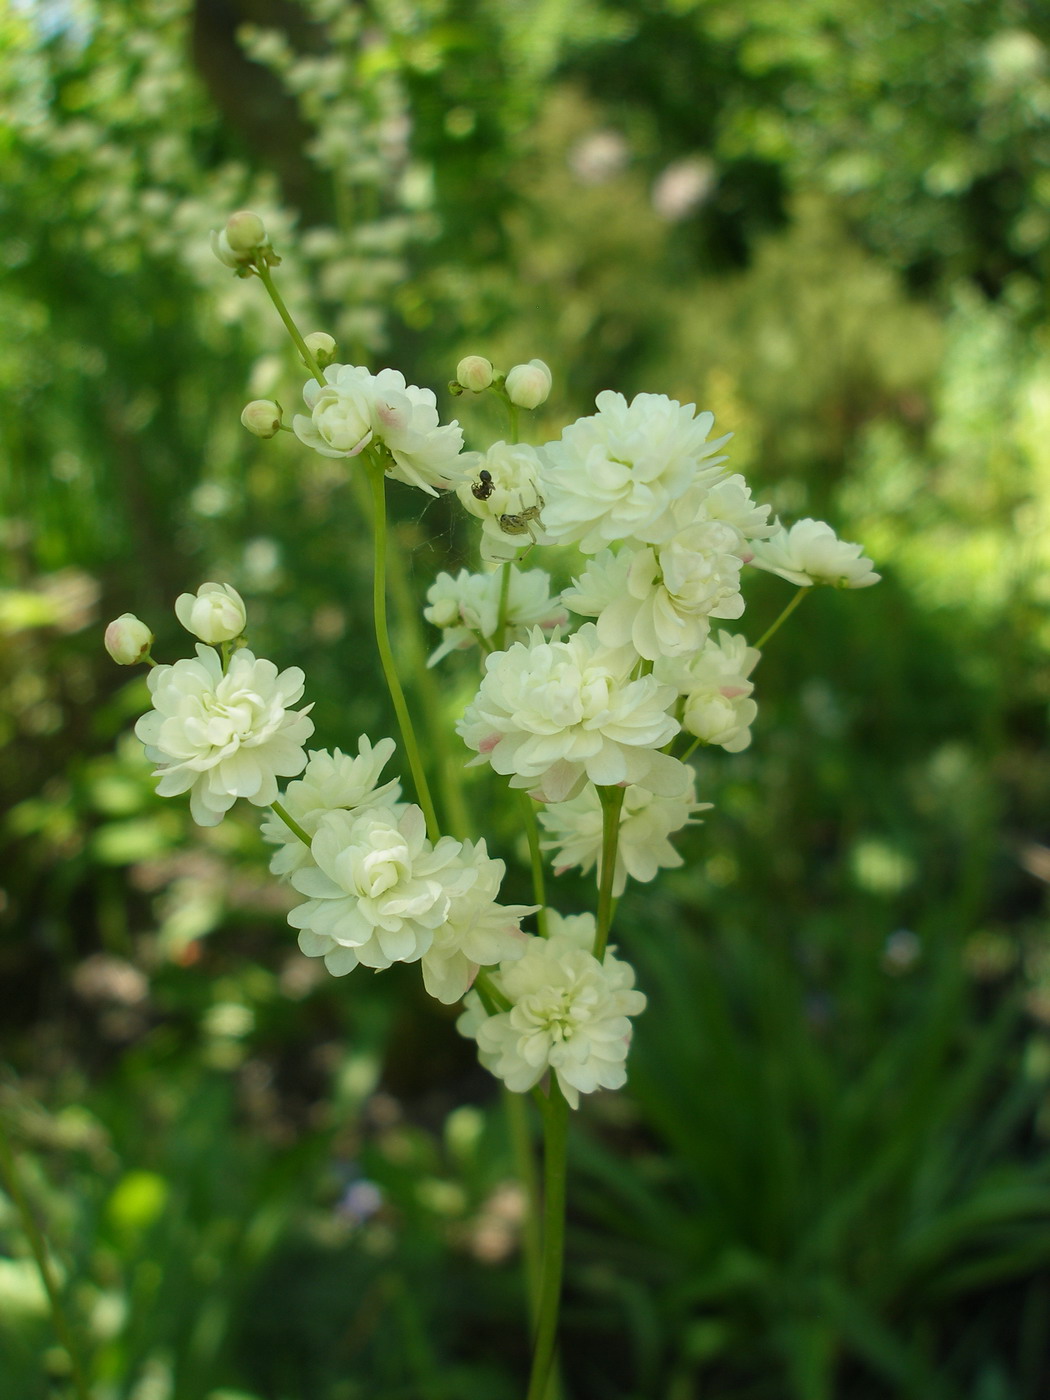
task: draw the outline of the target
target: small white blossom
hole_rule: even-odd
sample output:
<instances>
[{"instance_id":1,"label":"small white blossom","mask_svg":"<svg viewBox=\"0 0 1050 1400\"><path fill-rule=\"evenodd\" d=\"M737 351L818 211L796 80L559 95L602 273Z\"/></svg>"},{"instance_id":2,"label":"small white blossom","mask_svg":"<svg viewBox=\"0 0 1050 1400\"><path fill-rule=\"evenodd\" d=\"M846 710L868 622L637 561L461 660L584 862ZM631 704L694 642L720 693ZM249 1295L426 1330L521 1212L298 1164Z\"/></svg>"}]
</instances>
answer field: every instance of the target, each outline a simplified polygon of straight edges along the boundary
<instances>
[{"instance_id":1,"label":"small white blossom","mask_svg":"<svg viewBox=\"0 0 1050 1400\"><path fill-rule=\"evenodd\" d=\"M509 445L499 440L484 454L468 454L469 477L458 486L457 495L468 511L482 522L481 557L487 562L498 563L513 559L524 549L549 542L542 525L541 514L544 502L539 490L541 463L536 449L524 444Z\"/></svg>"},{"instance_id":2,"label":"small white blossom","mask_svg":"<svg viewBox=\"0 0 1050 1400\"><path fill-rule=\"evenodd\" d=\"M512 963L502 963L492 982L513 1004L510 1010L487 1016L478 996L472 991L457 1025L461 1033L477 1041L481 1062L514 1092L527 1092L551 1069L569 1105L578 1108L579 1094L622 1087L626 1080L626 1060L632 1032L630 1017L644 1010L647 998L634 988L634 970L609 949L600 963L591 952L596 924L591 914L563 920L551 909L547 914L550 937L529 939L523 955Z\"/></svg>"},{"instance_id":3,"label":"small white blossom","mask_svg":"<svg viewBox=\"0 0 1050 1400\"><path fill-rule=\"evenodd\" d=\"M757 713L757 706L751 698L754 687L749 677L760 657L759 650L748 646L745 637L720 631L716 637L710 637L702 650L693 657L666 659L657 662L653 672L663 681L674 685L685 698L682 728L708 744L723 747L729 752L740 752L751 743L750 727Z\"/></svg>"},{"instance_id":4,"label":"small white blossom","mask_svg":"<svg viewBox=\"0 0 1050 1400\"><path fill-rule=\"evenodd\" d=\"M546 641L535 628L527 644L516 643L507 650L489 655L479 692L457 724L457 732L478 755L472 764L488 761L497 773L511 776L511 786L530 789L539 801L563 801L579 790L586 778L600 785L640 783L662 792L676 761L658 751L678 732L679 724L665 711L674 698L674 688L658 683L652 676L630 679L638 658L630 648L606 648L600 643L594 624L585 624L565 641Z\"/></svg>"},{"instance_id":5,"label":"small white blossom","mask_svg":"<svg viewBox=\"0 0 1050 1400\"><path fill-rule=\"evenodd\" d=\"M448 573L440 573L428 591L424 618L443 630L442 642L427 661L431 667L452 651L478 644L479 638L488 643L492 641L498 629L503 577L502 570L479 575L463 570L454 578ZM505 645L522 638L525 630L537 625L546 632L567 621L567 613L558 600L550 597L550 576L543 570L520 571L512 569L507 593Z\"/></svg>"},{"instance_id":6,"label":"small white blossom","mask_svg":"<svg viewBox=\"0 0 1050 1400\"><path fill-rule=\"evenodd\" d=\"M530 410L534 409L547 400L552 386L552 376L548 367L542 360L534 359L525 364L517 364L506 374L505 387L509 398L512 404Z\"/></svg>"},{"instance_id":7,"label":"small white blossom","mask_svg":"<svg viewBox=\"0 0 1050 1400\"><path fill-rule=\"evenodd\" d=\"M250 433L265 440L274 437L280 430L282 422L282 410L276 402L268 400L252 400L243 408L241 415L241 423Z\"/></svg>"},{"instance_id":8,"label":"small white blossom","mask_svg":"<svg viewBox=\"0 0 1050 1400\"><path fill-rule=\"evenodd\" d=\"M360 965L382 970L397 962L417 962L431 947L435 930L447 920L453 896L470 887L470 872L455 865L462 843L445 836L434 846L427 840L425 818L416 805L400 810L366 808L356 812L330 812L322 818L311 844L313 863L291 873L291 884L308 899L289 913L288 922L299 931L299 947L308 956L322 956L330 972L342 976Z\"/></svg>"},{"instance_id":9,"label":"small white blossom","mask_svg":"<svg viewBox=\"0 0 1050 1400\"><path fill-rule=\"evenodd\" d=\"M434 930L433 942L422 958L423 981L428 993L445 1004L452 1004L464 996L480 967L515 960L525 952L527 939L520 929L520 919L536 910L539 906L502 906L496 902L505 869L504 861L488 858L486 843L482 840L476 844L466 841L454 865L469 878L469 883L461 883L452 897L446 921Z\"/></svg>"},{"instance_id":10,"label":"small white blossom","mask_svg":"<svg viewBox=\"0 0 1050 1400\"><path fill-rule=\"evenodd\" d=\"M463 388L475 393L481 393L493 383L494 375L493 365L486 357L471 355L460 360L456 373L456 382Z\"/></svg>"},{"instance_id":11,"label":"small white blossom","mask_svg":"<svg viewBox=\"0 0 1050 1400\"><path fill-rule=\"evenodd\" d=\"M373 746L366 735L359 738L357 756L350 756L337 749L331 754L326 750L310 752L309 761L300 778L290 784L279 800L287 812L312 838L324 817L329 811L384 807L398 808L402 785L395 779L379 785L379 776L395 750L394 739L384 737ZM278 816L265 817L261 828L264 839L278 847L271 859L270 871L282 877L313 862L311 851Z\"/></svg>"},{"instance_id":12,"label":"small white blossom","mask_svg":"<svg viewBox=\"0 0 1050 1400\"><path fill-rule=\"evenodd\" d=\"M694 771L680 762L680 786L672 795L659 796L638 785L627 787L621 811L613 893L617 898L623 893L628 876L640 882L652 881L660 868L674 868L684 863L667 838L691 822L695 813L711 808L711 803L696 803ZM574 799L548 807L539 813L539 821L551 838L541 843L544 850L554 851L553 862L557 875L576 865L585 873L595 867L600 881L603 828L602 806L596 789L588 784Z\"/></svg>"},{"instance_id":13,"label":"small white blossom","mask_svg":"<svg viewBox=\"0 0 1050 1400\"><path fill-rule=\"evenodd\" d=\"M104 636L104 645L110 657L119 665L132 665L141 661L149 654L154 638L153 634L147 625L132 613L125 613L107 625Z\"/></svg>"},{"instance_id":14,"label":"small white blossom","mask_svg":"<svg viewBox=\"0 0 1050 1400\"><path fill-rule=\"evenodd\" d=\"M828 584L841 588L859 588L873 585L882 577L871 568L873 561L863 555L861 545L838 540L832 526L806 517L787 529L781 526L769 539L756 541L752 562L755 566L773 573L801 587L819 584Z\"/></svg>"},{"instance_id":15,"label":"small white blossom","mask_svg":"<svg viewBox=\"0 0 1050 1400\"><path fill-rule=\"evenodd\" d=\"M209 645L233 640L242 634L246 625L246 608L238 592L230 585L207 582L199 587L196 595L187 593L179 595L174 606L176 616L184 628L199 639Z\"/></svg>"},{"instance_id":16,"label":"small white blossom","mask_svg":"<svg viewBox=\"0 0 1050 1400\"><path fill-rule=\"evenodd\" d=\"M278 796L277 777L294 777L308 762L303 744L313 731L309 708L294 712L290 707L302 698L304 675L298 667L279 672L273 662L257 658L247 649L234 652L225 675L217 651L198 644L196 657L153 668L147 677L155 708L140 719L134 728L156 770L159 796L172 796L189 791L192 818L201 826L216 826L239 796L258 806L269 806Z\"/></svg>"},{"instance_id":17,"label":"small white blossom","mask_svg":"<svg viewBox=\"0 0 1050 1400\"><path fill-rule=\"evenodd\" d=\"M393 461L386 467L390 476L432 494L447 488L462 477L462 431L456 421L440 427L434 392L407 384L401 372L385 368L376 376L363 367L333 364L324 369L324 385L311 378L302 391L311 416L295 415L292 426L299 439L322 455L335 458L358 455L374 441L384 443Z\"/></svg>"},{"instance_id":18,"label":"small white blossom","mask_svg":"<svg viewBox=\"0 0 1050 1400\"><path fill-rule=\"evenodd\" d=\"M672 504L698 482L709 482L722 475L724 457L716 455L729 436L707 441L714 419L709 411L694 417L695 405L683 405L662 395L638 394L629 405L622 395L605 390L597 396L598 413L578 420L565 429L560 440L545 447L541 488L546 499L544 522L551 539L560 543L577 542L584 553L594 553L623 539L653 544L665 536Z\"/></svg>"}]
</instances>

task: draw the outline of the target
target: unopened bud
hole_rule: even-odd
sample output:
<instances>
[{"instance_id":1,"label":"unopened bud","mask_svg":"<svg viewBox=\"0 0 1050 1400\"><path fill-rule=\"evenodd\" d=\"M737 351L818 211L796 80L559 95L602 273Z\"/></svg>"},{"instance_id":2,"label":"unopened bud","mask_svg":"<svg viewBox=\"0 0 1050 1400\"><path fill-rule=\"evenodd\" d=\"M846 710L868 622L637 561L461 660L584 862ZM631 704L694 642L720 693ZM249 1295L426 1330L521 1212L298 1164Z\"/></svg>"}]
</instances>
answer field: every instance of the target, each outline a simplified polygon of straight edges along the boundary
<instances>
[{"instance_id":1,"label":"unopened bud","mask_svg":"<svg viewBox=\"0 0 1050 1400\"><path fill-rule=\"evenodd\" d=\"M252 434L265 439L271 438L277 434L282 424L282 409L276 402L267 400L253 400L246 405L241 414L241 423Z\"/></svg>"},{"instance_id":2,"label":"unopened bud","mask_svg":"<svg viewBox=\"0 0 1050 1400\"><path fill-rule=\"evenodd\" d=\"M229 248L235 253L242 254L254 252L268 242L264 223L260 216L251 210L240 210L229 216L224 231Z\"/></svg>"},{"instance_id":3,"label":"unopened bud","mask_svg":"<svg viewBox=\"0 0 1050 1400\"><path fill-rule=\"evenodd\" d=\"M145 623L131 613L126 613L109 623L105 631L104 640L105 648L112 659L119 665L133 665L143 660L148 655L154 639L153 634Z\"/></svg>"},{"instance_id":4,"label":"unopened bud","mask_svg":"<svg viewBox=\"0 0 1050 1400\"><path fill-rule=\"evenodd\" d=\"M515 365L508 373L504 382L510 402L521 408L534 409L544 402L548 397L552 383L551 372L545 363L537 358L526 364Z\"/></svg>"},{"instance_id":5,"label":"unopened bud","mask_svg":"<svg viewBox=\"0 0 1050 1400\"><path fill-rule=\"evenodd\" d=\"M492 384L494 376L493 366L489 360L476 354L464 358L457 364L456 381L465 389L478 393L486 389Z\"/></svg>"},{"instance_id":6,"label":"unopened bud","mask_svg":"<svg viewBox=\"0 0 1050 1400\"><path fill-rule=\"evenodd\" d=\"M333 337L326 332L318 331L308 334L304 339L304 343L316 360L322 370L334 362L337 351L337 344Z\"/></svg>"},{"instance_id":7,"label":"unopened bud","mask_svg":"<svg viewBox=\"0 0 1050 1400\"><path fill-rule=\"evenodd\" d=\"M243 632L246 624L246 611L244 603L237 591L228 585L209 582L201 585L196 595L186 593L179 596L175 604L175 613L180 623L192 634L209 645L233 640Z\"/></svg>"}]
</instances>

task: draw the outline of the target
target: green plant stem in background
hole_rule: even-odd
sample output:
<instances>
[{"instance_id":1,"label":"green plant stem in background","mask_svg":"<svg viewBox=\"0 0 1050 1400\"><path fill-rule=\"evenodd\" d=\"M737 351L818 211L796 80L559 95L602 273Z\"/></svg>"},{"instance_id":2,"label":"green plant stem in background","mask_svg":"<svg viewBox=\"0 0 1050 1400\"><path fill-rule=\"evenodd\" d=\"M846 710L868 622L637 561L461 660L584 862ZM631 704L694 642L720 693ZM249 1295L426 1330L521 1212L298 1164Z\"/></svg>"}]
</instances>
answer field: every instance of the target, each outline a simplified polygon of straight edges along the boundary
<instances>
[{"instance_id":1,"label":"green plant stem in background","mask_svg":"<svg viewBox=\"0 0 1050 1400\"><path fill-rule=\"evenodd\" d=\"M285 326L292 340L310 371L319 384L324 385L325 381L319 363L306 345L303 337L291 316L274 282L270 269L264 264L260 264L256 270L273 304Z\"/></svg>"},{"instance_id":2,"label":"green plant stem in background","mask_svg":"<svg viewBox=\"0 0 1050 1400\"><path fill-rule=\"evenodd\" d=\"M398 721L419 804L424 814L430 839L436 842L440 836L440 828L411 718L398 675L390 643L386 605L386 575L387 529L385 487L385 474L381 463L373 455L365 454L364 458L372 491L374 544L373 607L376 638L383 672Z\"/></svg>"},{"instance_id":3,"label":"green plant stem in background","mask_svg":"<svg viewBox=\"0 0 1050 1400\"><path fill-rule=\"evenodd\" d=\"M302 826L288 813L281 803L274 801L270 807L300 841L310 848L312 839Z\"/></svg>"},{"instance_id":4,"label":"green plant stem in background","mask_svg":"<svg viewBox=\"0 0 1050 1400\"><path fill-rule=\"evenodd\" d=\"M812 590L808 587L802 587L795 595L772 624L754 645L757 650L761 650L770 639L799 605L804 597Z\"/></svg>"},{"instance_id":5,"label":"green plant stem in background","mask_svg":"<svg viewBox=\"0 0 1050 1400\"><path fill-rule=\"evenodd\" d=\"M603 960L614 913L613 887L615 876L620 820L626 788L619 786L596 786L602 808L603 824L601 866L594 955L599 961Z\"/></svg>"},{"instance_id":6,"label":"green plant stem in background","mask_svg":"<svg viewBox=\"0 0 1050 1400\"><path fill-rule=\"evenodd\" d=\"M505 649L505 636L507 628L507 618L511 573L514 567L512 561L508 561L503 564L500 591L497 625L494 650L498 652Z\"/></svg>"},{"instance_id":7,"label":"green plant stem in background","mask_svg":"<svg viewBox=\"0 0 1050 1400\"><path fill-rule=\"evenodd\" d=\"M420 612L408 584L408 570L395 564L388 571L388 580L397 620L398 636L407 657L408 671L426 724L426 734L436 769L447 830L459 840L467 839L478 828L471 818L464 791L462 777L465 762L462 747L458 755L452 753L449 742L449 726L445 723L446 713L432 670L427 667L425 649L420 630ZM398 547L397 532L393 531L393 547Z\"/></svg>"},{"instance_id":8,"label":"green plant stem in background","mask_svg":"<svg viewBox=\"0 0 1050 1400\"><path fill-rule=\"evenodd\" d=\"M74 1337L73 1330L64 1310L48 1255L46 1241L38 1226L20 1185L14 1154L8 1141L2 1118L0 1118L0 1182L17 1210L23 1229L30 1244L41 1280L48 1298L55 1332L69 1359L72 1381L78 1400L92 1400L92 1394Z\"/></svg>"},{"instance_id":9,"label":"green plant stem in background","mask_svg":"<svg viewBox=\"0 0 1050 1400\"><path fill-rule=\"evenodd\" d=\"M550 1080L550 1095L544 1111L544 1187L542 1253L540 1300L527 1400L545 1400L555 1347L561 1294L564 1257L568 1125L569 1107L552 1072Z\"/></svg>"},{"instance_id":10,"label":"green plant stem in background","mask_svg":"<svg viewBox=\"0 0 1050 1400\"><path fill-rule=\"evenodd\" d=\"M523 1227L523 1250L529 1307L530 1323L534 1331L537 1325L540 1296L542 1255L540 1224L540 1193L525 1095L510 1091L504 1084L502 1094L505 1114L516 1174L525 1194L527 1207Z\"/></svg>"},{"instance_id":11,"label":"green plant stem in background","mask_svg":"<svg viewBox=\"0 0 1050 1400\"><path fill-rule=\"evenodd\" d=\"M518 790L519 807L522 813L529 847L534 900L539 906L536 918L538 933L545 939L548 935L546 908L545 880L542 856L540 848L538 824L532 798L525 791Z\"/></svg>"}]
</instances>

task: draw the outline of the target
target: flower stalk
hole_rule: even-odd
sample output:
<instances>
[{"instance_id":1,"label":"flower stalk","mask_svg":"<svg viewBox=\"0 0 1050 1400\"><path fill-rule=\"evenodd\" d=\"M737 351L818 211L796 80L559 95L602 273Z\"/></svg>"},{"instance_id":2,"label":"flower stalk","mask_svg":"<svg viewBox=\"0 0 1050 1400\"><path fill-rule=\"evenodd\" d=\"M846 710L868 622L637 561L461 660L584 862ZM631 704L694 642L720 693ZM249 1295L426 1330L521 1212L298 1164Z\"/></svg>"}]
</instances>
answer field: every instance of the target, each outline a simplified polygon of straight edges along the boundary
<instances>
[{"instance_id":1,"label":"flower stalk","mask_svg":"<svg viewBox=\"0 0 1050 1400\"><path fill-rule=\"evenodd\" d=\"M544 1166L542 1252L540 1298L527 1400L545 1400L555 1348L563 1278L566 1210L567 1156L569 1106L560 1089L556 1076L552 1076L544 1118Z\"/></svg>"},{"instance_id":2,"label":"flower stalk","mask_svg":"<svg viewBox=\"0 0 1050 1400\"><path fill-rule=\"evenodd\" d=\"M598 786L597 790L602 807L603 831L596 933L593 956L601 962L605 953L614 913L614 901L613 894L618 846L620 818L626 790L620 786Z\"/></svg>"}]
</instances>

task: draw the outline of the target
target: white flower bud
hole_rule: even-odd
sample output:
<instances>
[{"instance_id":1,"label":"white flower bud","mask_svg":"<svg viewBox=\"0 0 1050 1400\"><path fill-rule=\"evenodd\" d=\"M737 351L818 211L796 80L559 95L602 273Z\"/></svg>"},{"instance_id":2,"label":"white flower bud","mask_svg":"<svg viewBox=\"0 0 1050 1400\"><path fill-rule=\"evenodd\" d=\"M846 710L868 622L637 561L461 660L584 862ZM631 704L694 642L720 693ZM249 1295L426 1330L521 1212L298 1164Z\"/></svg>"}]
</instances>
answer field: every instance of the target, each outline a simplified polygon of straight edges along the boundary
<instances>
[{"instance_id":1,"label":"white flower bud","mask_svg":"<svg viewBox=\"0 0 1050 1400\"><path fill-rule=\"evenodd\" d=\"M209 645L233 640L243 632L246 624L246 608L240 596L230 585L208 582L201 585L196 595L186 593L179 596L175 604L175 613L181 624L192 634Z\"/></svg>"},{"instance_id":2,"label":"white flower bud","mask_svg":"<svg viewBox=\"0 0 1050 1400\"><path fill-rule=\"evenodd\" d=\"M337 351L337 345L335 340L329 333L318 331L309 334L303 339L307 348L314 357L322 370L334 362Z\"/></svg>"},{"instance_id":3,"label":"white flower bud","mask_svg":"<svg viewBox=\"0 0 1050 1400\"><path fill-rule=\"evenodd\" d=\"M249 210L242 210L234 213L227 221L224 231L228 247L236 254L252 253L268 242L264 224L259 215Z\"/></svg>"},{"instance_id":4,"label":"white flower bud","mask_svg":"<svg viewBox=\"0 0 1050 1400\"><path fill-rule=\"evenodd\" d=\"M241 414L241 423L249 432L265 440L274 437L281 428L282 418L282 410L276 402L268 400L253 400L246 405Z\"/></svg>"},{"instance_id":5,"label":"white flower bud","mask_svg":"<svg viewBox=\"0 0 1050 1400\"><path fill-rule=\"evenodd\" d=\"M105 631L104 644L109 655L118 665L133 665L143 660L149 653L154 637L147 625L131 613L126 613L109 623Z\"/></svg>"},{"instance_id":6,"label":"white flower bud","mask_svg":"<svg viewBox=\"0 0 1050 1400\"><path fill-rule=\"evenodd\" d=\"M456 381L465 389L478 393L488 388L493 383L494 373L491 361L475 354L462 359L457 366Z\"/></svg>"},{"instance_id":7,"label":"white flower bud","mask_svg":"<svg viewBox=\"0 0 1050 1400\"><path fill-rule=\"evenodd\" d=\"M513 367L506 376L505 387L511 402L520 408L535 409L548 398L552 383L551 372L545 363L538 359L533 359L527 364L520 364Z\"/></svg>"}]
</instances>

